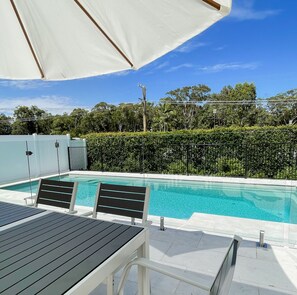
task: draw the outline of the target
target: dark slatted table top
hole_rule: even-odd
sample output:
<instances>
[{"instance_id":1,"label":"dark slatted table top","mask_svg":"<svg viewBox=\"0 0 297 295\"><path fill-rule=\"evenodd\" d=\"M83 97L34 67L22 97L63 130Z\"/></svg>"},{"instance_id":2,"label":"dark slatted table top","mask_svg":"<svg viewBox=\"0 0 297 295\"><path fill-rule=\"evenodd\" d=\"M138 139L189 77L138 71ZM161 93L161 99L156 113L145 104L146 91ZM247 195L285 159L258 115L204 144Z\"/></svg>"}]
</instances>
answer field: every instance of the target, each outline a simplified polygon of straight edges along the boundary
<instances>
[{"instance_id":1,"label":"dark slatted table top","mask_svg":"<svg viewBox=\"0 0 297 295\"><path fill-rule=\"evenodd\" d=\"M3 226L10 224L14 222L19 221L25 218L33 216L40 213L44 212L46 210L19 205L3 202L0 201L0 227Z\"/></svg>"},{"instance_id":2,"label":"dark slatted table top","mask_svg":"<svg viewBox=\"0 0 297 295\"><path fill-rule=\"evenodd\" d=\"M43 294L54 295L63 294L87 275L143 230L143 228L86 218L65 214L52 212L36 219L0 232L0 294L5 294L9 295L14 294Z\"/></svg>"}]
</instances>

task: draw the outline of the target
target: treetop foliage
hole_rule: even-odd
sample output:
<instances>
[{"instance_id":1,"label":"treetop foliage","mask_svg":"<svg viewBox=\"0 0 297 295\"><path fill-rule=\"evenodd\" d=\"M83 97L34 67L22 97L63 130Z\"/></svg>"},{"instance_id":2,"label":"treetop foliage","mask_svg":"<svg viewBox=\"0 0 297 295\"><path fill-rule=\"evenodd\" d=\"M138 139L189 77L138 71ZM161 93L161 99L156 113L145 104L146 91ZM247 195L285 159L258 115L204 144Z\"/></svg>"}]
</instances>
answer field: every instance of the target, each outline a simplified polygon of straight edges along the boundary
<instances>
[{"instance_id":1,"label":"treetop foliage","mask_svg":"<svg viewBox=\"0 0 297 295\"><path fill-rule=\"evenodd\" d=\"M147 125L149 131L163 133L176 131L186 134L190 130L200 129L209 130L224 130L220 128L238 127L243 128L271 126L276 127L297 124L297 89L293 89L269 98L263 99L257 97L256 86L252 83L240 83L233 86L224 86L219 93L211 93L211 89L206 85L201 84L183 87L167 92L165 97L161 98L157 104L147 102ZM11 134L30 134L34 133L45 134L65 134L69 133L73 136L80 136L91 133L130 133L141 132L143 128L143 103L122 103L118 105L113 105L106 102L99 102L90 110L78 108L73 110L70 114L53 115L35 106L20 106L15 109L12 118L0 113L0 134L4 135Z\"/></svg>"}]
</instances>

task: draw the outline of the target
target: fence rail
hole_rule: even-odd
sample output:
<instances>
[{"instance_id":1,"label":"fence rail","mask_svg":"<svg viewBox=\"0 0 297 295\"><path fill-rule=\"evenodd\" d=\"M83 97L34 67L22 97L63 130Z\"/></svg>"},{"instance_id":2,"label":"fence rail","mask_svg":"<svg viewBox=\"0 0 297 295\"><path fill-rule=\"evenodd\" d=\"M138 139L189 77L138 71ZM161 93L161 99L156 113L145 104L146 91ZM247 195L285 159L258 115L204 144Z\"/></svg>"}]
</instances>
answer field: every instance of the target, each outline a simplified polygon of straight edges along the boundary
<instances>
[{"instance_id":1,"label":"fence rail","mask_svg":"<svg viewBox=\"0 0 297 295\"><path fill-rule=\"evenodd\" d=\"M198 144L194 143L186 144L160 144L156 145L147 143L143 140L142 144L138 142L133 145L125 146L125 142L119 146L117 155L110 151L110 149L103 146L98 143L96 155L89 155L90 170L95 170L115 172L127 172L150 173L172 174L199 175L260 178L285 179L297 179L297 143L287 143L235 144Z\"/></svg>"}]
</instances>

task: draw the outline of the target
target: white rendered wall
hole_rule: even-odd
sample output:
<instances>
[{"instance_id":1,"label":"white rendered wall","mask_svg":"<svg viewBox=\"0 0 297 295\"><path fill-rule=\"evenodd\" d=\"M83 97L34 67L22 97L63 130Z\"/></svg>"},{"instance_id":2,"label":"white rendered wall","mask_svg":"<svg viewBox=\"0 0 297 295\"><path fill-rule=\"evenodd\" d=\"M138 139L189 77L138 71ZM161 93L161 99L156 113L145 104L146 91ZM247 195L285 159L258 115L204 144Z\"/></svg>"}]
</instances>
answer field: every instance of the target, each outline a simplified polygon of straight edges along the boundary
<instances>
[{"instance_id":1,"label":"white rendered wall","mask_svg":"<svg viewBox=\"0 0 297 295\"><path fill-rule=\"evenodd\" d=\"M85 140L79 139L71 140L69 135L35 135L0 135L0 184L21 180L29 178L28 159L26 155L27 145L30 152L31 150L33 154L29 158L31 179L32 178L38 177L50 174L57 174L60 168L60 173L69 171L68 147L75 146L86 146ZM86 149L81 149L81 153L76 156L86 161L85 153ZM55 142L59 142L59 148L55 147ZM87 166L86 162L81 165ZM59 159L59 167L58 164L58 157Z\"/></svg>"}]
</instances>

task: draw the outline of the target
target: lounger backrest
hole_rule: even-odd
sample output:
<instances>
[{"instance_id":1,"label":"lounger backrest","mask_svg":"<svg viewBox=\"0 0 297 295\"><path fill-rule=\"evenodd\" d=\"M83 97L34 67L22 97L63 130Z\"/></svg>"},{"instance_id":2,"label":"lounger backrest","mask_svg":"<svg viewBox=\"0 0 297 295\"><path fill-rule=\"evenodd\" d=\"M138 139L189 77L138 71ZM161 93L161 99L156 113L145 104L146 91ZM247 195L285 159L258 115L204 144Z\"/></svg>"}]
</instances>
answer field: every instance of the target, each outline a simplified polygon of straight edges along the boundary
<instances>
[{"instance_id":1,"label":"lounger backrest","mask_svg":"<svg viewBox=\"0 0 297 295\"><path fill-rule=\"evenodd\" d=\"M124 216L134 218L142 219L142 222L145 223L147 219L148 206L149 198L149 188L147 187L132 186L109 184L103 183L99 183L98 187L96 204L93 213L93 217L96 218L97 212L105 213Z\"/></svg>"},{"instance_id":2,"label":"lounger backrest","mask_svg":"<svg viewBox=\"0 0 297 295\"><path fill-rule=\"evenodd\" d=\"M214 280L210 290L210 295L225 295L229 294L229 292L231 285L234 273L237 255L237 252L241 238L236 236L235 236L232 241L229 247L225 257L217 274Z\"/></svg>"},{"instance_id":3,"label":"lounger backrest","mask_svg":"<svg viewBox=\"0 0 297 295\"><path fill-rule=\"evenodd\" d=\"M40 179L38 192L36 196L35 206L37 207L39 203L40 204L48 205L58 207L69 209L69 211L74 211L74 207L77 189L77 182L70 182L60 181L45 179Z\"/></svg>"}]
</instances>

